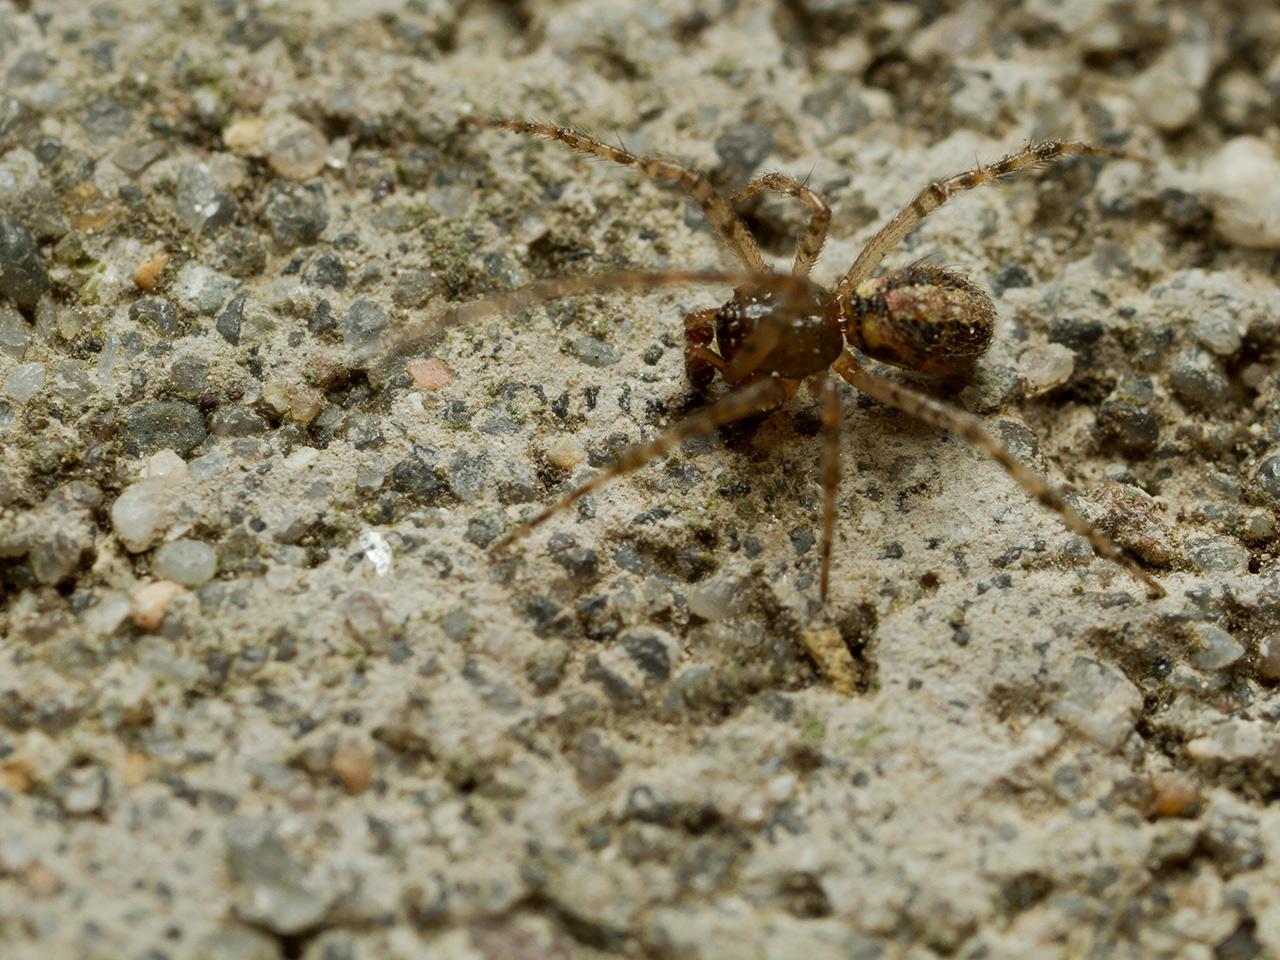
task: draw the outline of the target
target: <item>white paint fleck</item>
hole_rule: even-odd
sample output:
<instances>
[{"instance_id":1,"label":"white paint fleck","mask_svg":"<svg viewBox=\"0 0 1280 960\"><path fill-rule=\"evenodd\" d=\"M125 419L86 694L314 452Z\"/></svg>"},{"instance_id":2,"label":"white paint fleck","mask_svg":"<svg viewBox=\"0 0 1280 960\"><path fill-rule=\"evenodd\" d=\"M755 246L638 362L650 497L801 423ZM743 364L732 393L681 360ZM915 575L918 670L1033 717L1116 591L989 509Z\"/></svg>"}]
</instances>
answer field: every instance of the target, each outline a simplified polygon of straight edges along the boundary
<instances>
[{"instance_id":1,"label":"white paint fleck","mask_svg":"<svg viewBox=\"0 0 1280 960\"><path fill-rule=\"evenodd\" d=\"M386 539L379 533L371 529L361 534L358 542L367 560L373 564L377 576L385 576L390 570L392 563L392 550Z\"/></svg>"}]
</instances>

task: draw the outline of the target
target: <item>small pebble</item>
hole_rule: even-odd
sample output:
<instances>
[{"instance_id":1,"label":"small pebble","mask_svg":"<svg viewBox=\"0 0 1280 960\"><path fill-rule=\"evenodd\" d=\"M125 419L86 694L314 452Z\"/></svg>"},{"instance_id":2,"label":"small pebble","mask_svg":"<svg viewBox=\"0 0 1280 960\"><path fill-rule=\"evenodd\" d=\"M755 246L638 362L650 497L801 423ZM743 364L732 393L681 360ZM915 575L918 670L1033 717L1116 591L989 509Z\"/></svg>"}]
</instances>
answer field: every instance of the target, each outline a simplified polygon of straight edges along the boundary
<instances>
[{"instance_id":1,"label":"small pebble","mask_svg":"<svg viewBox=\"0 0 1280 960\"><path fill-rule=\"evenodd\" d=\"M173 600L186 591L182 585L171 581L161 580L146 584L133 594L133 620L140 629L150 632L158 629L163 622Z\"/></svg>"},{"instance_id":2,"label":"small pebble","mask_svg":"<svg viewBox=\"0 0 1280 960\"><path fill-rule=\"evenodd\" d=\"M154 290L158 282L159 276L170 259L168 254L162 252L140 264L134 271L133 276L135 285L145 291L150 292Z\"/></svg>"},{"instance_id":3,"label":"small pebble","mask_svg":"<svg viewBox=\"0 0 1280 960\"><path fill-rule=\"evenodd\" d=\"M148 478L171 477L177 479L185 478L188 474L188 467L186 463L177 453L169 449L162 449L149 457L144 464L143 477Z\"/></svg>"},{"instance_id":4,"label":"small pebble","mask_svg":"<svg viewBox=\"0 0 1280 960\"><path fill-rule=\"evenodd\" d=\"M19 313L7 305L0 302L0 354L21 361L32 338L31 329Z\"/></svg>"},{"instance_id":5,"label":"small pebble","mask_svg":"<svg viewBox=\"0 0 1280 960\"><path fill-rule=\"evenodd\" d=\"M571 435L561 435L552 440L547 446L545 452L546 459L551 465L564 470L572 470L586 461L587 453L581 442Z\"/></svg>"},{"instance_id":6,"label":"small pebble","mask_svg":"<svg viewBox=\"0 0 1280 960\"><path fill-rule=\"evenodd\" d=\"M1280 163L1275 150L1265 139L1243 135L1227 142L1207 164L1202 179L1202 189L1212 203L1215 228L1226 241L1244 247L1267 249L1280 249Z\"/></svg>"},{"instance_id":7,"label":"small pebble","mask_svg":"<svg viewBox=\"0 0 1280 960\"><path fill-rule=\"evenodd\" d=\"M429 358L412 361L407 365L407 369L417 386L423 390L434 391L439 390L451 385L456 381L456 377L445 361L437 358Z\"/></svg>"},{"instance_id":8,"label":"small pebble","mask_svg":"<svg viewBox=\"0 0 1280 960\"><path fill-rule=\"evenodd\" d=\"M1258 485L1262 493L1271 503L1275 508L1280 509L1280 454L1275 454L1264 459L1260 464L1256 473Z\"/></svg>"},{"instance_id":9,"label":"small pebble","mask_svg":"<svg viewBox=\"0 0 1280 960\"><path fill-rule=\"evenodd\" d=\"M273 170L283 176L292 180L302 181L317 175L323 168L329 145L322 133L310 124L292 117L281 120L271 120L266 124L267 160Z\"/></svg>"},{"instance_id":10,"label":"small pebble","mask_svg":"<svg viewBox=\"0 0 1280 960\"><path fill-rule=\"evenodd\" d=\"M358 349L366 346L384 330L389 322L386 312L371 300L360 298L351 304L344 329L344 345L352 349Z\"/></svg>"},{"instance_id":11,"label":"small pebble","mask_svg":"<svg viewBox=\"0 0 1280 960\"><path fill-rule=\"evenodd\" d=\"M11 370L5 379L3 386L3 393L17 402L26 402L36 395L44 384L45 380L45 366L41 363L29 363L18 365Z\"/></svg>"},{"instance_id":12,"label":"small pebble","mask_svg":"<svg viewBox=\"0 0 1280 960\"><path fill-rule=\"evenodd\" d=\"M178 509L172 477L162 477L143 480L126 487L111 507L111 519L116 536L132 554L145 551L155 544L176 518Z\"/></svg>"},{"instance_id":13,"label":"small pebble","mask_svg":"<svg viewBox=\"0 0 1280 960\"><path fill-rule=\"evenodd\" d=\"M375 755L371 744L363 736L349 735L341 738L334 750L330 763L332 769L350 793L359 794L368 788L373 778Z\"/></svg>"},{"instance_id":14,"label":"small pebble","mask_svg":"<svg viewBox=\"0 0 1280 960\"><path fill-rule=\"evenodd\" d=\"M157 575L187 587L200 586L213 578L216 573L217 559L215 551L207 543L190 539L180 539L161 545L157 551L153 563L153 569Z\"/></svg>"},{"instance_id":15,"label":"small pebble","mask_svg":"<svg viewBox=\"0 0 1280 960\"><path fill-rule=\"evenodd\" d=\"M262 216L278 248L285 250L298 246L316 243L329 222L328 205L323 185L316 182L301 184L285 181L275 181L268 189L262 212Z\"/></svg>"},{"instance_id":16,"label":"small pebble","mask_svg":"<svg viewBox=\"0 0 1280 960\"><path fill-rule=\"evenodd\" d=\"M1193 626L1191 632L1197 648L1192 657L1193 662L1197 668L1207 671L1216 671L1228 668L1238 662L1245 652L1244 646L1227 632L1213 625L1201 623Z\"/></svg>"},{"instance_id":17,"label":"small pebble","mask_svg":"<svg viewBox=\"0 0 1280 960\"><path fill-rule=\"evenodd\" d=\"M1280 631L1272 633L1260 641L1257 668L1259 675L1270 680L1280 680Z\"/></svg>"},{"instance_id":18,"label":"small pebble","mask_svg":"<svg viewBox=\"0 0 1280 960\"><path fill-rule=\"evenodd\" d=\"M8 214L0 214L0 297L7 298L24 311L33 309L41 296L49 289L49 278L37 244L31 232L23 222Z\"/></svg>"},{"instance_id":19,"label":"small pebble","mask_svg":"<svg viewBox=\"0 0 1280 960\"><path fill-rule=\"evenodd\" d=\"M1075 366L1075 352L1059 343L1047 343L1030 347L1018 356L1018 370L1025 383L1025 396L1034 397L1050 391L1068 382L1073 374Z\"/></svg>"}]
</instances>

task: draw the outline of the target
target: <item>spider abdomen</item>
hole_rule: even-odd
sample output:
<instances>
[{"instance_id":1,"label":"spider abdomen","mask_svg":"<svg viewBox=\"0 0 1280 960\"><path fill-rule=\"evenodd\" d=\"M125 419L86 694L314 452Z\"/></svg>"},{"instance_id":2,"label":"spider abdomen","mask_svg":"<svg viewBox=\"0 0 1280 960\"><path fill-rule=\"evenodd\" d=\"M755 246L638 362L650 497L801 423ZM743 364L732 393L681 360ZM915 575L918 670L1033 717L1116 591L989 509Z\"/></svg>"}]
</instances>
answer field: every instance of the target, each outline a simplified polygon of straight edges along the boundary
<instances>
[{"instance_id":1,"label":"spider abdomen","mask_svg":"<svg viewBox=\"0 0 1280 960\"><path fill-rule=\"evenodd\" d=\"M869 356L897 366L931 374L954 374L966 372L991 343L995 324L995 308L987 292L963 274L940 267L917 264L862 282L850 297L846 334L851 345Z\"/></svg>"}]
</instances>

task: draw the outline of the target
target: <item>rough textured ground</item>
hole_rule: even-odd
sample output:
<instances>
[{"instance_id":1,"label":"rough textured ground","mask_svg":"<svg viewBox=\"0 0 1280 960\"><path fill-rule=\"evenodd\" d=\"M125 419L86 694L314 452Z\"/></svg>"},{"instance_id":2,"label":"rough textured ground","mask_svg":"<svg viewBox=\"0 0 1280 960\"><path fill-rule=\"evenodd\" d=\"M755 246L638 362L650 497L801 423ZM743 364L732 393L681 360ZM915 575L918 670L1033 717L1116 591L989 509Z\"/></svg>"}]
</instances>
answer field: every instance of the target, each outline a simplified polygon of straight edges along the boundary
<instances>
[{"instance_id":1,"label":"rough textured ground","mask_svg":"<svg viewBox=\"0 0 1280 960\"><path fill-rule=\"evenodd\" d=\"M1276 558L1280 481L1280 13L1255 3L1120 0L870 4L852 0L491 3L0 2L0 954L6 958L763 957L1280 957L1280 565ZM932 254L988 283L1001 314L998 342L966 390L953 394L1164 579L1170 596L1154 603L971 449L845 391L844 481L831 603L817 603L818 451L814 405L696 443L559 518L505 558L485 549L504 529L693 405L681 363L679 316L726 291L590 297L451 329L391 363L369 348L445 306L563 272L723 263L695 207L627 171L499 133L460 137L453 121L472 109L574 122L701 165L729 190L769 167L809 176L836 212L818 280L837 277L878 223L927 182L1040 137L1069 136L1129 147L1154 163L1075 161L963 197L913 235L889 263ZM785 264L802 211L771 199L748 212L767 250ZM810 651L853 666L842 684L823 674Z\"/></svg>"}]
</instances>

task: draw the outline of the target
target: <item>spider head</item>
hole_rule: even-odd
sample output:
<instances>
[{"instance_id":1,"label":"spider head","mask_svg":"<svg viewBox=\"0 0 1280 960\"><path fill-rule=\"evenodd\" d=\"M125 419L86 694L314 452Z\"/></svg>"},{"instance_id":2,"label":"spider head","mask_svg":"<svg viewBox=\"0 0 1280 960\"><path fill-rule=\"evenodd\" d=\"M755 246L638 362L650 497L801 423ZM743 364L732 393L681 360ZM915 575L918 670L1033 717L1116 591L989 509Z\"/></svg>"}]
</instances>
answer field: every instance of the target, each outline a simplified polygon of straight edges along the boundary
<instances>
[{"instance_id":1,"label":"spider head","mask_svg":"<svg viewBox=\"0 0 1280 960\"><path fill-rule=\"evenodd\" d=\"M763 333L774 346L753 366L755 371L773 373L785 378L800 378L826 369L841 354L843 344L838 303L829 293L806 279L772 275L762 282L737 288L732 299L721 307L716 316L717 343L724 358L730 361L748 345L752 336Z\"/></svg>"},{"instance_id":2,"label":"spider head","mask_svg":"<svg viewBox=\"0 0 1280 960\"><path fill-rule=\"evenodd\" d=\"M927 374L950 375L966 373L991 342L995 323L995 308L987 292L964 275L940 267L918 263L863 282L849 294L845 311L845 335L851 345L874 359Z\"/></svg>"}]
</instances>

